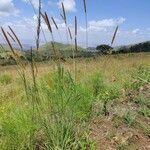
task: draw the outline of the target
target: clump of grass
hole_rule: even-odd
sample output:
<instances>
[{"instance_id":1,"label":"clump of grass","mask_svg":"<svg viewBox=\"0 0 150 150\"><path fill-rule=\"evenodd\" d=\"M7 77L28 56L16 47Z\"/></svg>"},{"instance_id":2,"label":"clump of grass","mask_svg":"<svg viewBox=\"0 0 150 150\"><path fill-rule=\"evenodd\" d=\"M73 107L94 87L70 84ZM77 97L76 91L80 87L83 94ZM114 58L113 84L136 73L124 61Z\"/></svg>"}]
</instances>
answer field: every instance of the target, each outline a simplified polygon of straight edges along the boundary
<instances>
[{"instance_id":1,"label":"clump of grass","mask_svg":"<svg viewBox=\"0 0 150 150\"><path fill-rule=\"evenodd\" d=\"M43 119L45 130L46 137L48 137L47 141L49 149L54 149L58 147L60 149L73 149L80 148L80 146L85 147L86 143L84 144L82 143L82 139L84 136L84 131L83 133L82 128L83 126L82 121L87 118L90 113L91 101L91 97L89 93L90 92L83 91L82 87L76 84L71 75L69 72L65 72L63 68L59 68L55 74L50 77L46 76L46 82L43 82L43 78L42 81L42 86L41 86L43 93L44 99L43 99L46 104L48 107L43 106L42 111L43 111L47 112L49 117L44 116L46 117ZM81 143L77 142L80 141Z\"/></svg>"},{"instance_id":2,"label":"clump of grass","mask_svg":"<svg viewBox=\"0 0 150 150\"><path fill-rule=\"evenodd\" d=\"M137 89L145 84L150 84L150 72L149 74L150 70L148 66L140 65L136 67L134 72L132 73L132 77L135 81L132 85L133 89Z\"/></svg>"},{"instance_id":3,"label":"clump of grass","mask_svg":"<svg viewBox=\"0 0 150 150\"><path fill-rule=\"evenodd\" d=\"M140 106L147 106L149 104L149 100L145 95L141 94L137 97L136 97L134 101L136 101L134 102Z\"/></svg>"},{"instance_id":4,"label":"clump of grass","mask_svg":"<svg viewBox=\"0 0 150 150\"><path fill-rule=\"evenodd\" d=\"M101 73L95 73L91 78L91 82L92 92L94 97L97 97L99 94L103 89L105 85L104 84L104 78Z\"/></svg>"},{"instance_id":5,"label":"clump of grass","mask_svg":"<svg viewBox=\"0 0 150 150\"><path fill-rule=\"evenodd\" d=\"M124 120L126 124L130 127L134 125L136 118L136 116L134 112L130 111L128 111L124 116Z\"/></svg>"},{"instance_id":6,"label":"clump of grass","mask_svg":"<svg viewBox=\"0 0 150 150\"><path fill-rule=\"evenodd\" d=\"M150 117L150 108L149 108L146 106L142 106L139 111L144 117Z\"/></svg>"},{"instance_id":7,"label":"clump of grass","mask_svg":"<svg viewBox=\"0 0 150 150\"><path fill-rule=\"evenodd\" d=\"M6 85L12 83L12 76L8 74L4 74L0 75L0 83L4 85Z\"/></svg>"},{"instance_id":8,"label":"clump of grass","mask_svg":"<svg viewBox=\"0 0 150 150\"><path fill-rule=\"evenodd\" d=\"M93 96L96 99L98 99L103 103L102 114L106 115L105 116L109 114L107 107L107 106L111 100L113 100L117 98L121 95L120 87L121 86L116 83L117 84L113 84L105 82L104 83L104 78L101 73L97 73L92 77L91 84Z\"/></svg>"},{"instance_id":9,"label":"clump of grass","mask_svg":"<svg viewBox=\"0 0 150 150\"><path fill-rule=\"evenodd\" d=\"M107 107L110 101L115 100L113 99L119 98L119 97L121 94L120 90L120 86L116 85L110 85L112 84L108 85L105 85L104 90L103 89L99 95L99 99L103 102L103 108L102 112L105 116L108 115L109 115L109 109L108 111Z\"/></svg>"}]
</instances>

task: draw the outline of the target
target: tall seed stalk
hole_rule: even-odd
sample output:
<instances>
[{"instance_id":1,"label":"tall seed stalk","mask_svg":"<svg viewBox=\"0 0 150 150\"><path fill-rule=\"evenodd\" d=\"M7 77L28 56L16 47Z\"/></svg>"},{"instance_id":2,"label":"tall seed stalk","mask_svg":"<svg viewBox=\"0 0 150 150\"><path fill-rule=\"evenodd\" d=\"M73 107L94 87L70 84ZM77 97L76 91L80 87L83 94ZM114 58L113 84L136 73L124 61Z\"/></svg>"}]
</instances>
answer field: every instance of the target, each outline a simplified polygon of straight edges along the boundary
<instances>
[{"instance_id":1,"label":"tall seed stalk","mask_svg":"<svg viewBox=\"0 0 150 150\"><path fill-rule=\"evenodd\" d=\"M23 47L18 37L11 27L9 25L8 27L12 33L13 35L16 39L22 51L23 51Z\"/></svg>"},{"instance_id":2,"label":"tall seed stalk","mask_svg":"<svg viewBox=\"0 0 150 150\"><path fill-rule=\"evenodd\" d=\"M40 15L36 13L36 10L31 0L28 0L33 10L34 14L35 14L37 19L40 18L38 16ZM46 37L43 29L41 25L41 29L45 42L47 43ZM42 4L41 2L41 4L39 3L41 6ZM39 5L39 7L40 7L40 6Z\"/></svg>"},{"instance_id":3,"label":"tall seed stalk","mask_svg":"<svg viewBox=\"0 0 150 150\"><path fill-rule=\"evenodd\" d=\"M119 27L118 25L115 29L115 30L112 37L111 44L110 42L111 47L112 47L116 38ZM106 55L107 58L105 62L104 61L104 65L105 69L103 70L106 70L106 63L107 63L109 59L109 55L108 58ZM113 50L108 50L111 52L109 52L111 55L112 51Z\"/></svg>"},{"instance_id":4,"label":"tall seed stalk","mask_svg":"<svg viewBox=\"0 0 150 150\"><path fill-rule=\"evenodd\" d=\"M12 35L8 32L7 33L14 43L15 42L16 42Z\"/></svg>"},{"instance_id":5,"label":"tall seed stalk","mask_svg":"<svg viewBox=\"0 0 150 150\"><path fill-rule=\"evenodd\" d=\"M39 0L39 4L38 13L38 21L37 30L37 34L36 45L38 51L39 48L40 38L41 24L41 0Z\"/></svg>"},{"instance_id":6,"label":"tall seed stalk","mask_svg":"<svg viewBox=\"0 0 150 150\"><path fill-rule=\"evenodd\" d=\"M46 12L44 13L46 14L42 14L41 12L41 14L48 28L51 35L52 40L51 43L54 54L54 57L57 62L57 64L58 66L56 67L60 67L60 56L57 49L55 47L55 42L53 34L53 32L48 16Z\"/></svg>"},{"instance_id":7,"label":"tall seed stalk","mask_svg":"<svg viewBox=\"0 0 150 150\"><path fill-rule=\"evenodd\" d=\"M1 30L4 36L7 43L8 44L13 55L19 69L17 69L18 72L24 83L24 86L26 94L27 100L29 98L28 95L27 83L25 71L25 67L18 55L15 51L6 33L4 29L1 27ZM18 41L20 42L14 31L10 28L12 27L9 27L15 36Z\"/></svg>"},{"instance_id":8,"label":"tall seed stalk","mask_svg":"<svg viewBox=\"0 0 150 150\"><path fill-rule=\"evenodd\" d=\"M57 24L54 18L52 16L51 19L58 33L61 43L62 43L62 39L61 36L58 25Z\"/></svg>"},{"instance_id":9,"label":"tall seed stalk","mask_svg":"<svg viewBox=\"0 0 150 150\"><path fill-rule=\"evenodd\" d=\"M66 14L64 3L62 1L62 14L60 14L61 16L64 21L66 28L66 34L67 40L67 44L69 44L68 31L68 26Z\"/></svg>"},{"instance_id":10,"label":"tall seed stalk","mask_svg":"<svg viewBox=\"0 0 150 150\"><path fill-rule=\"evenodd\" d=\"M78 48L77 39L77 29L78 31L77 24L77 17L75 15L75 52L77 57ZM74 58L74 62L75 74L75 82L77 78L77 69L76 60Z\"/></svg>"},{"instance_id":11,"label":"tall seed stalk","mask_svg":"<svg viewBox=\"0 0 150 150\"><path fill-rule=\"evenodd\" d=\"M75 73L75 48L72 46L74 45L73 42L73 37L71 31L71 30L68 26L68 31L70 36L71 44L72 55L74 67L74 75Z\"/></svg>"},{"instance_id":12,"label":"tall seed stalk","mask_svg":"<svg viewBox=\"0 0 150 150\"><path fill-rule=\"evenodd\" d=\"M112 46L115 40L119 27L120 26L117 26L113 35L112 41L111 42L111 46Z\"/></svg>"},{"instance_id":13,"label":"tall seed stalk","mask_svg":"<svg viewBox=\"0 0 150 150\"><path fill-rule=\"evenodd\" d=\"M88 24L87 11L87 7L86 0L83 0L84 8L85 17L86 27L86 51L88 47Z\"/></svg>"}]
</instances>

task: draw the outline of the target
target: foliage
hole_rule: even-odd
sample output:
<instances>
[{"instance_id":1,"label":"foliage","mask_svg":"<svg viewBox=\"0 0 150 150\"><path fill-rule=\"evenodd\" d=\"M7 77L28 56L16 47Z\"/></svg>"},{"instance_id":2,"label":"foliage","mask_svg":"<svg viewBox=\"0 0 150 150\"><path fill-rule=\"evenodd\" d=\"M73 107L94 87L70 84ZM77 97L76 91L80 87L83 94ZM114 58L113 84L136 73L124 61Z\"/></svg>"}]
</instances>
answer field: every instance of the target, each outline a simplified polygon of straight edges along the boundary
<instances>
[{"instance_id":1,"label":"foliage","mask_svg":"<svg viewBox=\"0 0 150 150\"><path fill-rule=\"evenodd\" d=\"M98 45L96 48L96 50L98 50L100 54L109 54L112 50L113 48L111 46L103 44L104 45Z\"/></svg>"},{"instance_id":2,"label":"foliage","mask_svg":"<svg viewBox=\"0 0 150 150\"><path fill-rule=\"evenodd\" d=\"M120 53L131 53L146 52L150 52L150 41L145 42L132 45L126 46L122 46L115 49L116 50L112 52L115 54Z\"/></svg>"}]
</instances>

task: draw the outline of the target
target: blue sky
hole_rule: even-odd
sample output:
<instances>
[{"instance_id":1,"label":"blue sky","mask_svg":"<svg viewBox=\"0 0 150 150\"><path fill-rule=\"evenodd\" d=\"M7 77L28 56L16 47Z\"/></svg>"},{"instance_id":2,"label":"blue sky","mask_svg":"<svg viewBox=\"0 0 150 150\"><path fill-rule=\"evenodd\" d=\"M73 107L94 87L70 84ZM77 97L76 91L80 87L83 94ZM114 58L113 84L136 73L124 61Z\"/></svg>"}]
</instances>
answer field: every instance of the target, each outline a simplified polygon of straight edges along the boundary
<instances>
[{"instance_id":1,"label":"blue sky","mask_svg":"<svg viewBox=\"0 0 150 150\"><path fill-rule=\"evenodd\" d=\"M116 26L119 25L119 31L114 45L123 45L135 43L148 40L150 39L150 12L149 14L150 0L87 0L88 20L88 28L89 46L95 46L104 43L109 44ZM0 7L0 26L2 26L7 30L8 25L12 26L24 44L34 44L36 36L36 25L37 19L29 2L29 0L1 0ZM60 37L58 31L54 27L54 25L52 25L54 33L54 37L56 41L66 43L67 39L65 33L65 27L64 23L59 14L62 11L60 5L62 1L64 2L65 7L68 21L68 25L71 29L72 33L74 33L74 16L77 16L78 20L78 42L80 46L85 46L85 20L83 8L83 0L46 0L42 0L42 12L47 11L49 17L53 16L55 19L59 27ZM45 42L51 40L51 37L43 21L42 26L43 30L46 37L46 41L43 37L43 34L41 34L41 44ZM37 12L38 0L31 0ZM4 42L2 37L0 33L0 41Z\"/></svg>"}]
</instances>

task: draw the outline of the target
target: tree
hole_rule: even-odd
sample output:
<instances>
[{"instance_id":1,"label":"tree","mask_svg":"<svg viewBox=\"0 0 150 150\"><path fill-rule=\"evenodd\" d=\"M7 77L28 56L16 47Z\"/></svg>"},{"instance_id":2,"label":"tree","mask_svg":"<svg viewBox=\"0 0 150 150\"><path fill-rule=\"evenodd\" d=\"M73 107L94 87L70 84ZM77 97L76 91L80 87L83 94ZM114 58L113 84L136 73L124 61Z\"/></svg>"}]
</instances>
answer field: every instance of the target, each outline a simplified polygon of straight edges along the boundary
<instances>
[{"instance_id":1,"label":"tree","mask_svg":"<svg viewBox=\"0 0 150 150\"><path fill-rule=\"evenodd\" d=\"M97 51L98 49L99 53L104 54L109 54L112 50L113 48L111 46L104 44L102 45L98 45L96 48Z\"/></svg>"}]
</instances>

